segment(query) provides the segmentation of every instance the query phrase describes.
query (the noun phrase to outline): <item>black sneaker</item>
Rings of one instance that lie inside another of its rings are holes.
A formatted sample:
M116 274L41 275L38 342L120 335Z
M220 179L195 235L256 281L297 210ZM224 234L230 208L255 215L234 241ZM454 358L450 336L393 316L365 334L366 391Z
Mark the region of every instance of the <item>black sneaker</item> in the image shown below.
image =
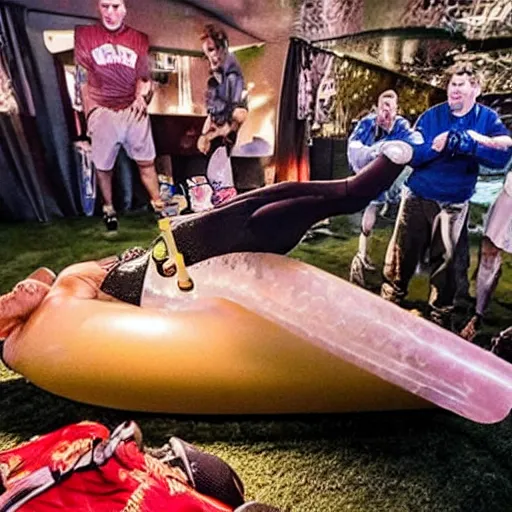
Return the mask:
M103 220L106 227L106 236L116 236L118 232L118 221L116 212L113 210L104 211Z

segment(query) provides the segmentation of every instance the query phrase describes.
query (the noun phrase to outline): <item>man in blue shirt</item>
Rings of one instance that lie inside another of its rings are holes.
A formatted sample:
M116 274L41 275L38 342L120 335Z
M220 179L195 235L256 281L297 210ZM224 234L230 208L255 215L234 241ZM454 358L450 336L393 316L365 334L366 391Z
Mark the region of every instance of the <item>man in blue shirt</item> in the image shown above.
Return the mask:
M416 128L418 138L414 142L414 154L411 164L413 171L406 183L393 235L387 250L384 268L384 281L381 292L383 298L399 303L405 298L410 280L420 259L428 254L430 277L429 318L444 327L451 328L451 322L456 283L453 261L454 250L466 220L469 202L475 188L480 164L492 168L504 168L512 152L495 143L508 136L508 131L495 111L476 102L481 92L481 84L477 74L469 63L458 63L448 71L447 102L432 107L419 118Z
M388 89L379 96L376 111L365 116L359 121L349 139L348 144L348 159L350 167L356 174L379 155L384 142L392 140L401 140L408 139L413 133L409 123L405 118L397 115L398 99L397 92ZM393 199L392 195L397 196L396 190L403 182L402 174L388 192L384 192L367 206L362 217L358 251L352 262L350 272L350 281L361 286L365 286L364 275L364 270L376 270L368 254L368 242L376 222L378 210L388 201Z

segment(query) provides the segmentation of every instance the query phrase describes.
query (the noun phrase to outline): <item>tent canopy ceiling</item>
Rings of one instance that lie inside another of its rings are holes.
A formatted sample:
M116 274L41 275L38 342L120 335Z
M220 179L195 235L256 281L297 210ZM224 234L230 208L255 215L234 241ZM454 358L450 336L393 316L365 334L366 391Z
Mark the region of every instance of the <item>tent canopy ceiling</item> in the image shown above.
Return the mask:
M126 0L128 7L127 22L132 26L150 35L151 45L155 47L196 51L200 50L199 34L205 24L214 21L225 29L228 34L231 45L238 46L252 45L264 40L248 32L228 13L217 12L213 13L198 6L197 7L186 2L167 0L147 0L140 2L133 0ZM13 2L25 6L30 10L76 17L81 18L98 18L97 0L80 1L72 0L61 0L57 3L53 0L13 0Z
M198 36L204 24L215 20L227 29L231 46L242 46L262 42L286 41L292 35L304 38L317 46L410 76L435 85L441 84L443 68L457 60L471 60L482 68L486 81L486 91L490 93L512 93L512 3L508 0L352 0L210 0L148 0L141 2L126 0L129 8L129 23L150 34L153 47L199 50ZM96 0L77 2L73 0L13 0L30 8L91 17L97 17Z
M134 0L125 0L128 4L131 24L138 25L151 26L153 33L161 30L172 31L189 17L216 19L246 37L268 42L294 35L313 41L338 38L376 30L413 27L438 28L457 34L463 34L466 38L480 40L495 37L512 37L512 3L508 0L388 0L384 2L380 0L264 0L256 2L252 0L149 0L142 2ZM80 1L72 0L11 0L33 9L40 9L75 15L97 17L97 0Z

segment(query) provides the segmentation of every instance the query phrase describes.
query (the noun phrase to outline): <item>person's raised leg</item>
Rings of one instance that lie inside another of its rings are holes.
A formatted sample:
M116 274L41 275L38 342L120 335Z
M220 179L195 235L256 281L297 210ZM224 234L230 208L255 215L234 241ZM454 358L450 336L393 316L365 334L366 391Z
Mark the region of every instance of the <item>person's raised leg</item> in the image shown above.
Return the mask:
M298 244L308 229L318 221L334 216L361 211L372 200L389 187L412 156L412 149L404 143L390 142L389 154L384 152L357 175L340 180L303 182L283 182L240 195L218 207L198 216L173 220L173 231L178 246L183 254L188 265L221 254L246 251L284 254ZM393 151L398 144L404 146L403 151Z

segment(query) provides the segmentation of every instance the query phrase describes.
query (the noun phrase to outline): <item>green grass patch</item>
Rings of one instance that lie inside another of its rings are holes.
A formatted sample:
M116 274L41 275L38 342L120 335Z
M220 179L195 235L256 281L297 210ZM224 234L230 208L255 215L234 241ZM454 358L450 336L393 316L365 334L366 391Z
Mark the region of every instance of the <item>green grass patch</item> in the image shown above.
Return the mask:
M35 387L0 364L0 448L8 448L35 435L81 420L97 420L112 427L126 419L135 419L141 427L148 445L160 446L172 435L177 435L220 456L233 465L245 482L248 498L272 503L284 511L311 512L349 511L354 512L413 511L444 512L506 512L512 510L511 418L495 425L478 425L441 410L410 412L264 417L190 417L123 412L84 405L60 398ZM147 246L157 234L156 225L150 216L121 218L121 235L113 241L103 238L101 221L95 218L56 221L50 224L3 224L0 229L0 292L4 293L38 266L46 266L58 272L71 263L108 256L132 246ZM333 219L331 227L341 238L320 237L299 245L290 255L347 279L349 266L357 247L358 223L348 217ZM479 342L484 345L497 331L512 324L512 260L507 256L504 261L503 275L493 300L487 327ZM371 254L377 265L381 266L392 226L382 220L372 239ZM423 275L411 282L410 299L420 305L425 303L429 285ZM378 272L370 276L369 287L378 292L381 277ZM472 252L474 266L478 240L474 238Z

